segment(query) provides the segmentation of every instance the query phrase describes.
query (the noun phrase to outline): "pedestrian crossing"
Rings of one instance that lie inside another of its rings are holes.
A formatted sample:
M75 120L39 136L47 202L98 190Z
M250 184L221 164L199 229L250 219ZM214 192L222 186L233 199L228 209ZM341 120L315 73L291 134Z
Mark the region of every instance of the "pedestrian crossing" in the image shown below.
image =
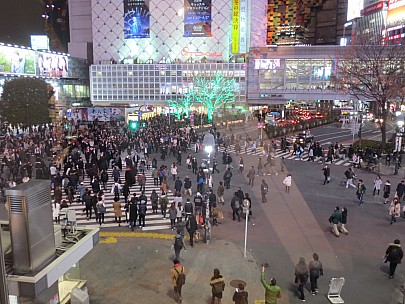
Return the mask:
M306 148L300 157L296 156L292 151L277 149L275 152L275 157L279 158L283 158L288 160L303 161L310 161L307 148ZM260 157L266 157L266 152L259 148L255 149L255 150L250 147L249 146L246 150L242 147L239 156L248 155L252 155ZM337 165L348 167L353 165L353 162L347 156L343 159L339 158L334 160L331 164ZM232 153L236 153L236 150L234 149L234 145L230 145L225 150L225 147L219 147L217 152L222 152L226 151ZM321 164L325 163L322 159L322 157L315 157L313 162L316 163ZM326 165L331 163L326 161Z
M118 223L115 223L115 216L113 208L114 194L110 192L114 185L114 181L112 177L112 169L108 169L109 179L106 186L107 190L104 190L101 182L99 187L104 191L105 197L106 212L104 216L104 223L100 226L96 221L94 211L91 219L87 220L84 204L75 202L69 206L69 210L74 210L76 213L77 226L82 226L96 228L107 228L118 227ZM167 214L165 219L161 214L159 205L158 214L152 214L152 206L150 196L154 189L160 196L160 186L155 186L152 177L152 170L145 170L146 179L145 194L147 197L147 212L145 218L145 227L142 228L142 231L152 231L170 229L170 221ZM122 205L122 211L121 226L123 227L127 226L124 207L124 196L120 193L120 201ZM129 199L135 192L139 198L141 193L139 184L137 184L130 188L130 194ZM174 199L173 192L169 190L167 194L169 202L168 208ZM90 180L86 177L83 183L85 187L91 189ZM123 170L121 173L121 177L123 177L125 170L125 163L123 163ZM137 220L135 229L139 229L139 223Z

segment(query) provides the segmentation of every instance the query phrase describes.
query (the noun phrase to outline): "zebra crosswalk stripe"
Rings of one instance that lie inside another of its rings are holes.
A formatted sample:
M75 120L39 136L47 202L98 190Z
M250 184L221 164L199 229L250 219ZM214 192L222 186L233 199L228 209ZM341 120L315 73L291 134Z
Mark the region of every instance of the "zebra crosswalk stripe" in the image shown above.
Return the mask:
M170 229L170 221L168 217L164 218L161 214L159 209L158 214L153 214L150 198L153 189L159 194L160 192L160 186L154 186L152 175L152 170L145 170L146 179L145 190L144 192L148 199L147 204L147 210L145 218L145 227L142 228L142 231L150 231ZM104 190L102 184L100 185L102 190L104 191L105 197L106 212L104 216L105 220L101 227L102 228L107 228L116 227L119 225L115 221L115 216L112 205L114 200L114 194L110 192L114 184L112 177L112 170L110 167L107 171L109 178L107 185L107 190ZM76 212L77 226L95 227L99 227L99 224L95 222L94 211L91 219L87 221L84 205L75 202L69 206L69 210L75 210ZM142 193L139 190L139 185L135 185L130 188L131 194L136 193L138 196ZM167 194L169 202L169 206L173 201L174 197L172 192L170 189ZM87 177L83 182L84 187L91 189L90 181ZM124 204L122 203L122 209L123 213L121 226L125 226L125 217ZM125 164L123 164L123 172L125 172ZM120 198L122 200L123 196L121 193Z
M284 157L284 159L291 160L300 160L300 158L293 154L292 155L292 151L284 151L280 149L277 149L275 153L275 157L279 158ZM246 154L244 148L241 148L239 155L242 156L248 154L246 155L260 156L265 157L266 155L262 150L258 149L257 148L255 152L252 148L249 147ZM337 165L348 166L352 166L352 161L348 158L343 159L336 160L331 164ZM232 153L236 153L233 144L226 149L224 147L219 147L218 152L222 152L226 151ZM302 153L301 160L304 161L308 161L309 159L308 151L306 150ZM317 157L314 161L316 163L321 164L323 163L322 158Z

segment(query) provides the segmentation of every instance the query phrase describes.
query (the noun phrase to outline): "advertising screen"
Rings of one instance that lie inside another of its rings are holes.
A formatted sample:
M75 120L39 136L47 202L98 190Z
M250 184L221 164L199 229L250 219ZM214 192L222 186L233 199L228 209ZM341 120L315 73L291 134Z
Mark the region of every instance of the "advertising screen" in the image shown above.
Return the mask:
M211 0L184 0L184 37L212 37L211 26L212 19L211 12L212 5L211 4Z
M30 36L31 42L31 48L34 50L40 50L44 51L45 50L49 50L49 39L47 35L32 35Z
M150 38L150 21L149 0L124 0L124 39L143 38Z
M14 74L29 75L35 75L35 51L18 48L11 47L7 46L0 46L0 73Z
M38 53L38 57L37 61L38 63L39 75L46 77L68 77L68 56L61 55L48 53Z
M349 1L348 2L347 21L348 21L352 20L361 16L361 11L363 8L363 0L351 0Z
M279 69L281 68L281 60L279 59L254 59L254 69L268 70Z
M388 28L389 28L400 25L404 25L405 23L405 0L390 0L388 3L387 27Z

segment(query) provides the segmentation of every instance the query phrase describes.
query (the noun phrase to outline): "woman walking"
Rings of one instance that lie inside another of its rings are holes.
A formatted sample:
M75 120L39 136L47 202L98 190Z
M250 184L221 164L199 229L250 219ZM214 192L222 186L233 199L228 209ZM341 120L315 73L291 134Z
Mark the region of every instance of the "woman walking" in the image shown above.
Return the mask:
M285 190L288 194L289 193L292 181L292 177L290 173L289 172L283 181L284 186L285 184Z
M389 209L389 214L391 217L390 225L391 223L391 225L395 222L397 217L400 217L400 212L401 210L400 203L397 197L395 197L393 201L391 203Z
M177 213L176 212L177 224L179 225L182 221L183 211L183 207L181 202L178 202L176 209Z
M114 199L113 206L115 218L115 223L118 223L119 228L121 225L121 220L122 214L121 203L120 203L118 198L116 196Z
M374 180L374 183L373 196L377 193L378 196L380 193L380 191L382 183L381 177L378 174Z
M98 216L99 224L101 228L102 223L104 223L104 216L106 211L106 207L103 199L102 196L99 196L98 199L97 205L96 205Z
M305 302L304 286L306 283L308 279L309 275L309 270L304 257L300 257L299 263L296 265L295 270L295 282L298 286L299 297L302 302Z
M388 203L391 189L391 185L388 179L384 185L383 190L384 194L383 195L384 200L385 198L384 204L387 204Z
M171 222L171 229L174 230L175 230L175 223L177 215L177 209L174 203L172 203L169 209L169 218Z

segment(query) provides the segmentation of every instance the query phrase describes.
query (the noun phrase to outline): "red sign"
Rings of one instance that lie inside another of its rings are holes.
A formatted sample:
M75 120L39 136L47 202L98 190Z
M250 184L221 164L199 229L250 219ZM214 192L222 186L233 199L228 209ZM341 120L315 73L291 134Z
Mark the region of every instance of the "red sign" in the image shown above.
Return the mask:
M365 8L361 11L361 15L364 16L374 13L383 9L384 7L384 1L380 1L380 2L373 4Z

